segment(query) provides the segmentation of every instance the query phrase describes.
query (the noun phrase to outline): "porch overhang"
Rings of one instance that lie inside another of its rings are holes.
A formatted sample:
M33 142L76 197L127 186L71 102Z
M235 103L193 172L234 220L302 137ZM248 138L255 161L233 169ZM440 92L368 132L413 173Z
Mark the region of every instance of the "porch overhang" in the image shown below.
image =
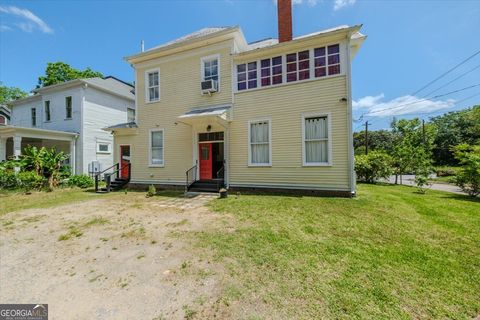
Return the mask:
M102 130L110 132L113 134L126 135L137 134L138 132L138 125L134 122L126 122L128 123L123 123L104 128L102 128Z
M231 105L226 105L222 106L216 106L212 107L195 109L188 112L178 117L178 122L193 126L195 125L202 124L217 123L223 127L227 128L230 121L230 114Z
M0 137L4 138L15 137L20 137L41 139L52 140L71 141L75 139L79 134L75 132L69 132L53 130L41 129L37 128L19 127L11 125L7 125L3 126L0 126Z

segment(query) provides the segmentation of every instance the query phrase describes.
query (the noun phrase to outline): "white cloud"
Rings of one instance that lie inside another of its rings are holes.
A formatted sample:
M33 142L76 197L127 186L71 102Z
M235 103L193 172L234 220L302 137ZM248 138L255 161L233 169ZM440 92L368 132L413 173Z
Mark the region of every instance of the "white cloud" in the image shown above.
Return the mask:
M332 8L336 11L346 7L351 6L355 4L356 0L334 0L334 8Z
M10 6L6 7L0 6L0 12L22 18L23 20L20 22L14 24L25 32L31 32L37 28L42 32L51 34L55 31L47 25L44 21L29 10L20 8L14 6Z
M451 99L433 101L435 100L423 99L409 95L402 96L388 101L382 101L384 97L383 93L376 96L366 96L356 101L353 101L352 105L355 110L363 110L366 115L378 117L384 117L422 113L429 113L450 108L455 105L455 100Z

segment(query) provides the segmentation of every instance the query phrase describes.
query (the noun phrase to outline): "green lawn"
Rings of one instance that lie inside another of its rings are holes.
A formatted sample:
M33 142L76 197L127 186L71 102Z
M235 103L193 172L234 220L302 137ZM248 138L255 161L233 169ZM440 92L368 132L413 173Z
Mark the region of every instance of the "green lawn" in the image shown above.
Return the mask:
M20 191L12 191L0 190L0 216L9 212L33 208L47 208L74 202L97 198L100 196L89 189L89 190L73 188L68 188L64 189L57 189L51 192L33 192L27 195Z
M253 319L266 317L307 319L330 318L394 319L431 318L471 319L480 314L480 199L472 200L467 197L429 190L425 195L417 194L414 188L402 186L385 186L359 185L357 199L244 195L217 200L211 203L212 209L225 215L225 228L198 233L198 238L201 246L213 248L217 259L225 264L230 276L224 293L228 302L252 306L248 315Z

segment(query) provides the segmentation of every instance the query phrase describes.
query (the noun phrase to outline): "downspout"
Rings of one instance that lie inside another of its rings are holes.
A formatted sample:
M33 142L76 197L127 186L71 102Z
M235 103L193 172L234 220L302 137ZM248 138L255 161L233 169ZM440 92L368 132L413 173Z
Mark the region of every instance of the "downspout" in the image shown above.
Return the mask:
M354 159L353 140L352 123L353 119L352 110L352 100L351 77L351 61L350 42L352 34L352 31L350 31L347 36L347 46L346 50L347 58L347 77L346 81L347 99L347 120L348 142L348 152L349 174L349 186L352 197L356 195L356 180L354 166Z

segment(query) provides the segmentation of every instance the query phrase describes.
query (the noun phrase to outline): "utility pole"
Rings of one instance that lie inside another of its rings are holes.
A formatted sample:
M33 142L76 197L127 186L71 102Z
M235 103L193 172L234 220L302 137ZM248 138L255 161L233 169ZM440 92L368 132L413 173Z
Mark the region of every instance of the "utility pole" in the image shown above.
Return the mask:
M367 120L365 123L365 154L368 155L368 124L369 124Z

